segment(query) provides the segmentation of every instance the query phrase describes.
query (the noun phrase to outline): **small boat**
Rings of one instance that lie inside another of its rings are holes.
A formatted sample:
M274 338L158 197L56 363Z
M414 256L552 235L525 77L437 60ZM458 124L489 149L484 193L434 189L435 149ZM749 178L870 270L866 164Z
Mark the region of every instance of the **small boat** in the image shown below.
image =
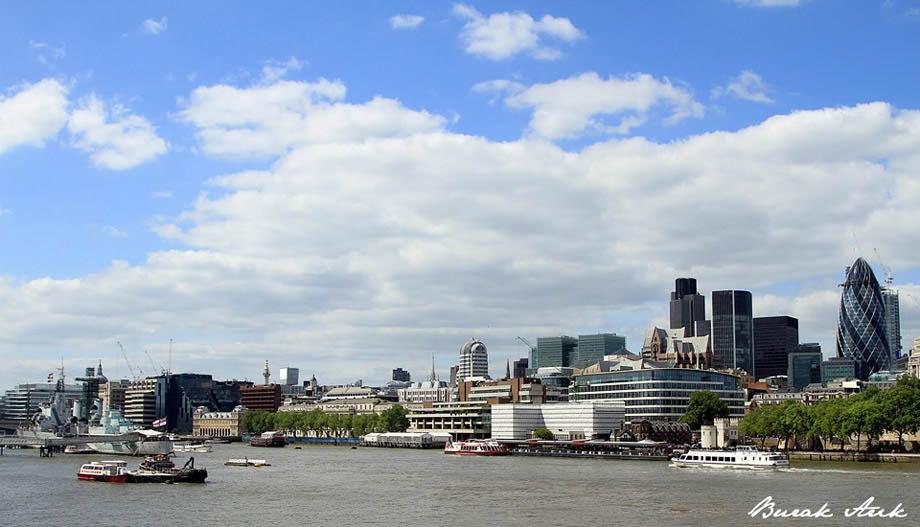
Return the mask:
M194 467L194 457L190 457L182 468L176 467L174 463L170 460L168 455L159 454L154 456L147 456L136 471L126 471L127 476L126 481L130 483L145 483L150 482L173 483L204 483L207 476L207 469Z
M263 432L259 437L250 439L250 445L260 447L283 447L286 445L286 441L285 437L282 433L274 431Z
M236 458L232 458L223 464L226 466L251 466L255 467L272 466L263 459Z
M182 443L174 443L173 448L175 452L190 452L207 453L212 451L212 446L205 444L197 444L189 442L184 442Z
M504 455L510 455L509 449L497 441L493 440L473 440L471 441L448 441L445 445L444 454L477 455L485 456Z
M87 463L82 465L77 474L78 479L83 480L124 483L127 479L127 462L114 460Z
M733 450L716 450L692 449L687 452L671 459L673 466L682 467L699 466L713 468L736 468L759 469L786 468L790 466L789 461L780 454L768 452L760 452L755 446L740 446Z

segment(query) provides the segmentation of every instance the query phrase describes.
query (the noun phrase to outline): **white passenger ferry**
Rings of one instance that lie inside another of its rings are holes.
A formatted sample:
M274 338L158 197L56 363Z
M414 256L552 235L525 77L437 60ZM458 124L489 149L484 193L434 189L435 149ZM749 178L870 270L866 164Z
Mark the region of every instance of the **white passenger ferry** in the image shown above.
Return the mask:
M692 449L688 452L679 456L672 458L672 464L678 467L700 466L718 468L749 468L754 469L789 468L789 462L781 454L768 452L761 452L752 446L739 446L733 451Z
M510 451L507 447L497 441L491 440L473 440L465 442L459 441L450 441L446 443L444 452L447 454L472 455L488 456L501 455L509 455Z

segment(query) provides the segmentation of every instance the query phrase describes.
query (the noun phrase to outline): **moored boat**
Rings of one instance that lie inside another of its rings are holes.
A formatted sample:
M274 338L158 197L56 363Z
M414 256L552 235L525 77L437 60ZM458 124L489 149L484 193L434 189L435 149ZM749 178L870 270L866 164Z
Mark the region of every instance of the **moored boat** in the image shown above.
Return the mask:
M473 440L471 441L448 441L445 445L444 454L474 455L489 456L500 455L510 455L509 449L497 441L491 440Z
M184 442L182 443L173 443L173 450L176 452L190 452L207 453L212 451L211 446L206 444L199 444L188 442Z
M274 431L269 431L261 434L259 437L255 437L250 440L250 445L260 447L284 447L286 444L286 439L282 433Z
M251 466L255 467L272 466L264 459L235 458L232 458L223 464L226 466Z
M672 465L680 467L700 466L714 468L741 468L756 469L789 468L789 462L781 454L770 452L762 452L752 446L740 446L733 450L715 450L693 449L672 459Z
M109 460L107 461L100 461L83 464L77 474L78 479L84 480L123 483L127 481L126 461Z
M146 483L150 482L171 483L203 483L207 476L207 469L194 467L194 457L190 457L182 468L176 467L167 455L160 454L153 456L147 456L137 470L126 472L127 476L126 481L130 483Z

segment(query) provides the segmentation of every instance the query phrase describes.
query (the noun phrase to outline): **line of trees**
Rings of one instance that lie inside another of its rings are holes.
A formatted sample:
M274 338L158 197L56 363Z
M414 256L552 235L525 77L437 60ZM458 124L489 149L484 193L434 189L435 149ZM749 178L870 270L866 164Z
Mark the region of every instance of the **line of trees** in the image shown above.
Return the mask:
M408 427L407 409L400 405L395 405L379 414L362 414L358 415L327 413L317 408L307 412L286 412L248 411L242 416L241 427L244 432L252 434L260 434L266 431L279 431L288 435L295 435L296 432L317 437L341 438L348 437L359 437L371 432L404 432Z
M840 442L840 450L855 434L857 451L862 448L864 438L868 449L872 449L872 442L888 430L898 434L898 449L903 451L903 435L916 433L920 427L920 379L910 376L904 376L891 388L885 391L872 387L846 398L823 401L810 406L788 400L779 405L758 407L752 410L742 421L739 427L739 433L744 436L760 439L762 447L767 438L774 437L779 439L781 447L791 441L793 450L799 438L819 439L823 445L830 445L836 437Z

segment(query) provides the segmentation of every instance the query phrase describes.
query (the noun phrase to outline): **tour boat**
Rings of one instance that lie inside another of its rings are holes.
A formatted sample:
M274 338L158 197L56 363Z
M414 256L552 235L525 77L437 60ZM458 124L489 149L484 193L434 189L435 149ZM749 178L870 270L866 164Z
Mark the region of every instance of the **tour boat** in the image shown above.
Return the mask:
M734 450L717 450L691 449L686 453L672 458L672 463L678 467L701 466L715 468L749 468L753 469L786 468L790 466L788 461L781 454L766 452L761 452L753 446L739 446Z
M199 444L188 442L183 442L181 443L174 443L173 448L175 452L190 452L207 453L212 451L211 446L206 444Z
M474 440L465 442L459 441L448 441L445 446L444 450L445 454L475 455L509 455L510 451L507 447L496 441L492 440Z
M127 462L123 461L111 460L109 461L100 461L83 464L79 470L77 476L81 480L98 481L122 483L126 482L127 476L126 466Z

